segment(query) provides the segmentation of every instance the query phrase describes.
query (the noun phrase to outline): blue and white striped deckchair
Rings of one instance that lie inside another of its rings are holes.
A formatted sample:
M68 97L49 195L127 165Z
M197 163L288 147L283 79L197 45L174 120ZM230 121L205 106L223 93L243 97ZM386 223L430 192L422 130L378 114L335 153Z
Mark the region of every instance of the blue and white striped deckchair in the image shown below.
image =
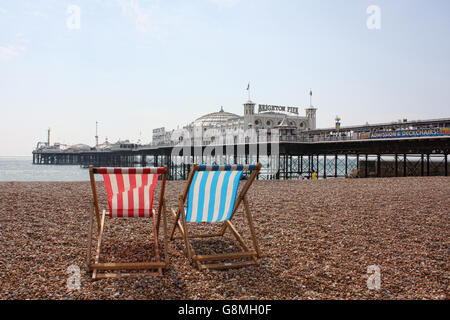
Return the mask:
M252 264L257 262L256 258L260 254L254 231L252 218L248 206L246 195L247 191L259 172L261 164L255 165L214 165L210 166L204 165L193 165L189 175L187 185L180 199L178 210L172 210L175 217L175 223L172 229L171 239L173 239L175 229L179 229L186 243L188 258L196 263L199 268L227 268L250 264L241 262L204 265L201 261L213 261L230 259L251 258ZM189 242L189 238L222 236L228 227L245 250L239 253L202 256L197 256ZM241 202L244 202L244 207L250 227L254 251L249 250L239 233L230 221L237 210ZM222 228L219 233L193 236L188 234L187 223L201 223L199 222L214 223L222 223ZM239 183L245 171L250 172L250 176L238 195ZM187 207L183 207L187 200Z
M233 212L235 202L239 184L241 178L244 170L255 171L256 165L245 166L241 165L210 166L200 165L198 169L195 173L188 193L186 219L187 222L223 222L229 219Z

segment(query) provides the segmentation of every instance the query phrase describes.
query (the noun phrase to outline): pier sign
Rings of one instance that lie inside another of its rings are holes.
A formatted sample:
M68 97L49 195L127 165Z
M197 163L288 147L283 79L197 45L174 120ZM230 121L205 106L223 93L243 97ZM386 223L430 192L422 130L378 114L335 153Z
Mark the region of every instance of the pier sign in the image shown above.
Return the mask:
M282 106L271 105L259 104L258 107L258 113L270 111L275 111L286 112L296 114L298 114L298 107Z
M421 129L416 129L394 130L396 131L388 130L377 130L369 132L364 133L360 134L363 139L368 139L391 138L414 137L439 136L450 135L450 128L419 128Z

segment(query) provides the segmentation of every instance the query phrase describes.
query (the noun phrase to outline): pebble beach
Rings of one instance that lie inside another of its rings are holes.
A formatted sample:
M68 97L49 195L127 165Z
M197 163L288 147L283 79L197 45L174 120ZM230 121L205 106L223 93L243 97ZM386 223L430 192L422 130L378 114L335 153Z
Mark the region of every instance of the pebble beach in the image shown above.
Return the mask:
M403 178L333 179L313 181L255 181L249 192L249 201L262 254L259 265L222 271L198 270L186 260L184 241L177 239L168 243L169 267L161 277L144 276L92 281L86 269L86 259L88 224L92 198L89 182L0 182L0 299L435 299L444 300L449 298L450 218L450 177L408 177ZM153 251L151 221L147 219L106 219L101 259L118 262L133 261L145 261ZM235 240L228 231L225 238L201 239L192 241L198 253L226 252L237 247ZM168 181L166 195L169 206L174 208L186 182L180 181ZM380 289L368 289L368 266L377 266L380 271ZM242 210L233 217L234 224L250 244L250 236ZM80 289L71 289L66 285L74 267L80 267ZM106 194L102 183L98 182L102 206L106 209ZM216 231L219 225L200 225L196 229ZM169 229L173 223L172 216L168 213Z

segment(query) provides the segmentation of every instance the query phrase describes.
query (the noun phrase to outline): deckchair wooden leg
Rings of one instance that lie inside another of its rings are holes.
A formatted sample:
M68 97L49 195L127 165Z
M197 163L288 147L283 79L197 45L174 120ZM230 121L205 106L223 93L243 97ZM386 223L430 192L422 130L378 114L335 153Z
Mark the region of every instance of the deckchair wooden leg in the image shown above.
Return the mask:
M247 195L245 195L243 200L244 204L244 210L246 213L246 214L248 221L251 235L254 248L257 253L257 254L258 259L261 255L259 248L259 246L257 240L253 223L253 219L251 214L248 202Z
M187 256L189 261L191 262L193 253L192 255L191 249L193 249L191 246L189 239L188 233L186 220L184 210L182 210L181 213L182 222L182 226L184 230L184 239L186 244Z
M192 256L194 261L199 269L218 269L237 268L243 266L259 264L257 259L258 255L258 251L251 251L238 231L229 219L223 223L231 232L235 237L242 247L244 251L240 252L223 254L208 255L202 256L193 254ZM239 258L250 258L252 261L234 262L228 262L209 264L204 264L201 262L206 261L222 260L231 259L237 259Z
M231 222L230 220L226 221L226 222L232 232L238 241L241 245L244 251L249 252L250 250L246 244L245 243L242 237L234 226ZM257 260L255 256L250 257L253 259L256 264Z
M130 277L152 276L160 276L163 274L159 272L146 272L144 273L99 273L97 276L96 280L103 279L121 278Z
M106 212L107 211L103 210L99 233L98 238L97 248L95 260L95 264L98 264L99 260L100 253L101 249L101 245L104 227L105 218ZM97 269L94 269L92 277L92 279L96 279L97 273Z
M219 233L223 236L225 233L227 228L227 224L225 223L224 222Z
M87 262L87 268L88 272L90 271L90 267L89 267L91 260L92 242L93 224L94 216L94 212L95 208L92 208L91 213L90 215L89 213L89 224L88 239Z
M241 245L245 251L249 251L249 249L245 243L242 237L232 223L228 220L227 219L226 224L229 226L230 230L232 233L236 238Z
M93 203L95 211L97 221L97 225L98 233L100 230L100 226L101 220L99 210L98 199L95 180L93 169L93 168L92 164L89 168L90 182L93 195Z
M154 237L153 235L154 240L155 254L155 260L156 262L160 262L160 258L158 244L158 231L156 222L157 218L156 216L155 218L155 213L154 213L152 218L153 226L153 231ZM162 274L162 269L158 267L158 271Z
M196 260L203 262L223 260L231 259L248 258L249 258L256 255L256 251L243 251L245 252L227 253L220 254L204 255L197 255L193 256L193 259Z
M102 239L104 228L106 211L104 210L102 215L95 259L94 260L94 264L90 264L90 259L89 262L89 269L93 269L92 279L95 280L99 279L112 278L147 275L160 276L162 275L162 268L167 268L167 260L165 262L161 262L160 260L158 242L158 236L155 234L154 238L155 242L155 248L156 262L142 263L99 263L99 258L100 256ZM153 265L154 269L158 272L137 273L139 274L127 273L98 273L98 270L121 269L147 269L152 267ZM167 227L165 223L165 260L168 259L167 250ZM153 229L156 233L156 223L154 218L153 220ZM163 217L164 221L167 220Z
M181 223L179 219L180 215L179 213L175 212L175 211L172 207L171 210L173 217L174 215L175 221L175 222L172 228L172 233L170 239L171 240L175 239L174 234L174 233L177 227L180 230L181 236L184 240L184 231ZM178 215L178 219L177 217Z
M188 261L192 263L193 261L192 257L195 255L195 251L193 247L190 242L190 238L188 234L187 224L185 215L184 211L184 207L180 212L181 212L181 216L182 222L180 228L180 230L183 236L185 242L186 248L186 252L188 260ZM198 261L194 261L198 268L200 268L200 265Z
M160 207L161 205L161 210L159 207L158 210L157 219L157 223L156 223L158 235L159 235L160 228L160 224L161 216L162 204L159 204Z
M162 176L162 180L160 193L158 207L158 214L157 229L158 233L157 233L159 236L161 215L163 208L163 207L165 200L164 196L166 183L168 167L166 166L164 166L164 173Z
M200 269L207 269L222 270L226 269L239 268L245 266L249 266L257 264L253 261L249 260L245 261L239 262L227 262L219 263L205 264L201 264Z
M168 246L168 242L167 235L168 237L167 222L167 214L165 200L163 202L162 212L163 216L163 224L164 242L164 258L166 263L166 267L167 267L169 263Z
M181 211L179 209L177 213L174 212L173 209L171 209L175 217L175 221L171 231L170 240L173 240L174 238L174 234L177 227L178 225L179 229L181 226L179 222L180 215ZM181 229L180 230L181 232Z
M244 251L250 251L248 247L245 243L242 237L232 223L228 219L227 224L232 232L235 236L238 241L241 245ZM253 255L252 258L256 264L257 260L256 259Z

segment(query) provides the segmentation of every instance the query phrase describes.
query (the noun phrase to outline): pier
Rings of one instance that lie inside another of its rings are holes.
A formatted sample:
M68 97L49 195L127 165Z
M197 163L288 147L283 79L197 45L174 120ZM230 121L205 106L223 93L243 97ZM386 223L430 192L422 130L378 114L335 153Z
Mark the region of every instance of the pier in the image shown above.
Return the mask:
M450 135L441 137L424 137L392 139L357 140L323 141L310 142L286 141L281 137L277 152L272 151L274 145L268 142L253 144L238 144L214 146L215 150L220 147L225 155L227 150L233 150L231 156L223 156L219 160L213 152L205 156L205 149L212 146L201 146L185 147L175 156L171 155L175 146L164 146L142 147L118 151L97 151L69 152L33 151L33 164L40 165L64 165L128 167L160 166L167 165L169 170L169 179L175 180L186 179L192 163L247 163L262 162L264 166L259 179L297 179L300 172L306 177L310 177L312 170L316 171L319 178L348 177L353 170L358 170L358 177L375 177L424 176L437 175L448 176L448 158L450 142Z
M79 165L83 167L93 166L126 167L167 166L169 171L168 178L172 180L187 179L191 164L197 163L216 164L243 164L261 162L263 166L259 179L297 179L300 173L306 178L310 178L313 170L317 173L318 178L333 178L355 176L362 178L367 177L432 176L434 175L448 176L448 156L450 149L450 118L420 121L404 121L369 125L342 127L336 121L336 127L297 132L289 126L280 126L276 140L271 134L257 137L257 140L247 140L243 143L221 144L202 141L181 146L173 142L157 143L150 145L120 144L116 150L99 150L95 148L84 150L59 150L48 146L38 147L33 152L33 165ZM98 137L96 132L96 140L98 146Z

